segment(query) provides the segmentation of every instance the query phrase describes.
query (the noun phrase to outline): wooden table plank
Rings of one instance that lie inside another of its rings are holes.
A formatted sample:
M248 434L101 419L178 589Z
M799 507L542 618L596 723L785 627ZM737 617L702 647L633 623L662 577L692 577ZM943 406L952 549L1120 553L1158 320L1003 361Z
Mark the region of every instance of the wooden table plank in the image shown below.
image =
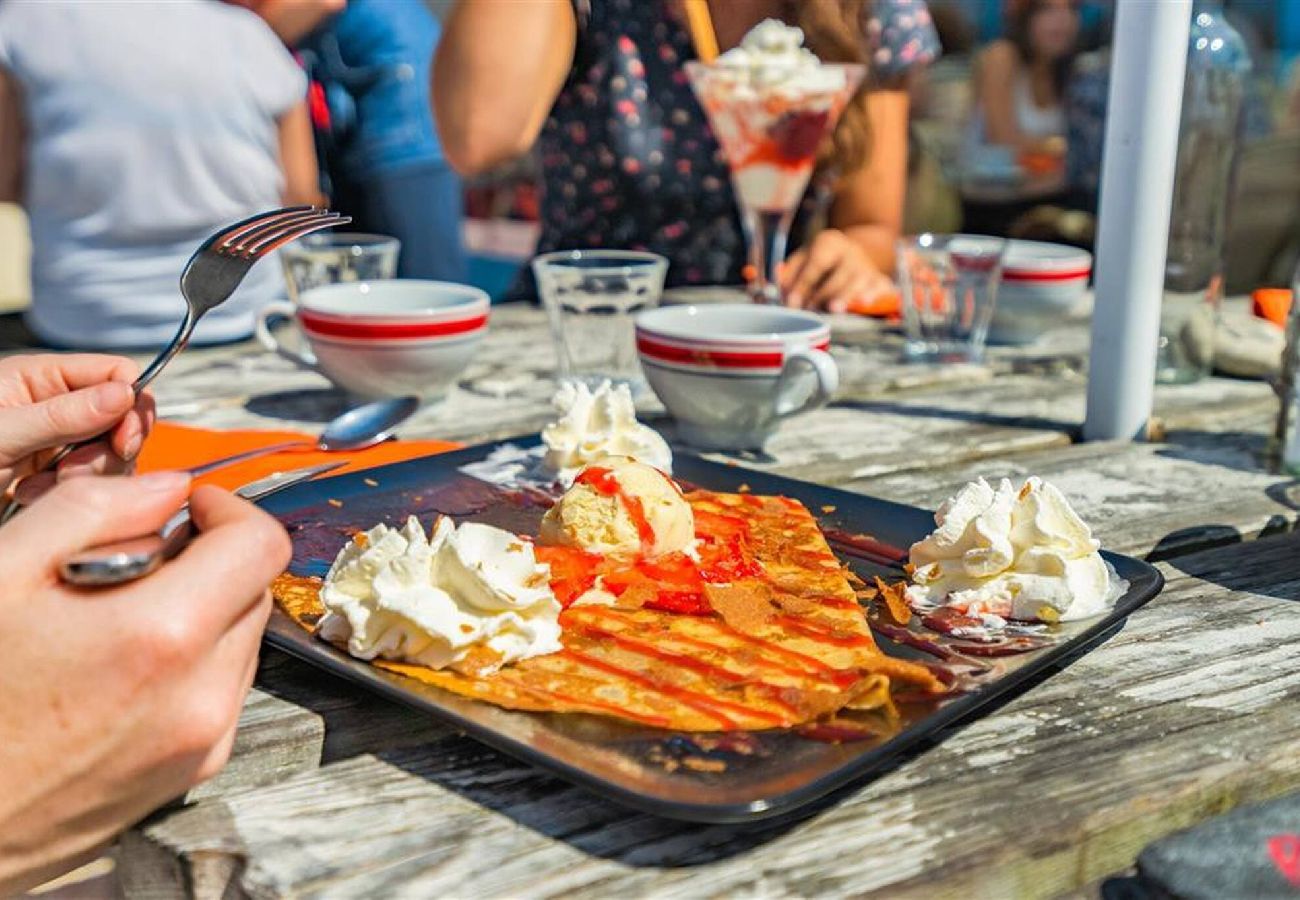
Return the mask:
M887 396L855 396L853 384L845 385L832 406L789 421L769 444L765 454L710 454L716 458L819 483L834 484L911 470L924 470L942 465L1068 445L1081 427L1085 412L1085 383L1075 376L1005 376L992 383ZM1213 377L1197 384L1157 387L1154 410L1163 431L1218 431L1244 424L1255 425L1276 410L1276 399L1266 384Z
M710 896L741 893L786 896L849 892L893 897L1052 896L1127 866L1144 842L1222 810L1300 787L1300 723L1293 706L1300 693L1300 555L1294 538L1282 536L1181 558L1165 567L1170 587L1107 644L939 746L797 822L750 828L686 825L628 812L461 738L352 758L256 790L236 792L161 816L132 838L119 862L126 883L166 883L177 872L215 872L211 896L300 894L425 896L472 891L475 896Z

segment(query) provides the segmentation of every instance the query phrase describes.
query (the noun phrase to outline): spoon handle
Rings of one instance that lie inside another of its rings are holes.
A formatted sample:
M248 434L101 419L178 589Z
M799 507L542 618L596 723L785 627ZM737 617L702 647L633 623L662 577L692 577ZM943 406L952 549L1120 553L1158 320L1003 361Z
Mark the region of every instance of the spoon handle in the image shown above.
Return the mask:
M225 457L206 463L192 467L187 470L190 475L197 477L237 463L291 449L312 449L317 445L310 441L294 441L260 447Z

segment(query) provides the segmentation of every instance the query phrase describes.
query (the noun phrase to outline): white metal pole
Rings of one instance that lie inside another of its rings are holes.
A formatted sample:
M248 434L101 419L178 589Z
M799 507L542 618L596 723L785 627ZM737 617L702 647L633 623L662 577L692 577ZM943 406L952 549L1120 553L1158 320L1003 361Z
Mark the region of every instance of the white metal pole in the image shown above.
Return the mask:
M1171 202L1192 0L1117 0L1099 207L1094 311L1084 439L1088 440L1131 439L1144 437L1152 403Z

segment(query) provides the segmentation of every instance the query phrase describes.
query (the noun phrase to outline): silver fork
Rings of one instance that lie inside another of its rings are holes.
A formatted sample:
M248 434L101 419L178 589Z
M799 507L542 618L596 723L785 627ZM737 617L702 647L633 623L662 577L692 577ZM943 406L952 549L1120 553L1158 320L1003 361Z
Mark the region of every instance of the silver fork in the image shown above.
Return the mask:
M133 383L132 388L137 397L188 343L199 320L230 297L255 263L285 243L319 230L351 222L350 217L309 206L294 206L261 213L231 225L207 239L187 262L180 279L180 288L186 303L186 311L176 335ZM101 439L103 434L80 442L66 445L47 462L42 471L51 471L73 451ZM0 514L0 523L8 521L20 506L12 501Z
M186 313L172 342L151 363L132 385L138 395L188 343L199 320L230 297L255 263L282 245L316 231L350 222L350 217L308 206L296 206L265 212L236 223L217 233L205 241L188 261L180 279L180 286L187 305Z

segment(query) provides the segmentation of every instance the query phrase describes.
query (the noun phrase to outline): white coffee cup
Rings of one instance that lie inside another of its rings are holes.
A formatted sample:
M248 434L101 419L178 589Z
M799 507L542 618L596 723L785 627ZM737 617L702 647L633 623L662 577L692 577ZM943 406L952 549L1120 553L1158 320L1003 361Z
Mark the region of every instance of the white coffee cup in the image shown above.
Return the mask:
M254 333L263 346L300 366L319 372L340 388L363 399L416 394L427 399L439 399L465 370L488 328L490 299L483 291L469 286L428 280L402 279L332 284L303 291L298 306L283 300L266 305L259 313ZM270 319L287 316L302 338L297 349L285 346L270 329Z
M659 308L640 314L635 323L638 353L648 382L678 424L678 433L685 442L707 449L760 449L784 419L826 404L838 387L838 368L829 353L830 327L816 314L776 307L739 303L702 306L690 305Z

